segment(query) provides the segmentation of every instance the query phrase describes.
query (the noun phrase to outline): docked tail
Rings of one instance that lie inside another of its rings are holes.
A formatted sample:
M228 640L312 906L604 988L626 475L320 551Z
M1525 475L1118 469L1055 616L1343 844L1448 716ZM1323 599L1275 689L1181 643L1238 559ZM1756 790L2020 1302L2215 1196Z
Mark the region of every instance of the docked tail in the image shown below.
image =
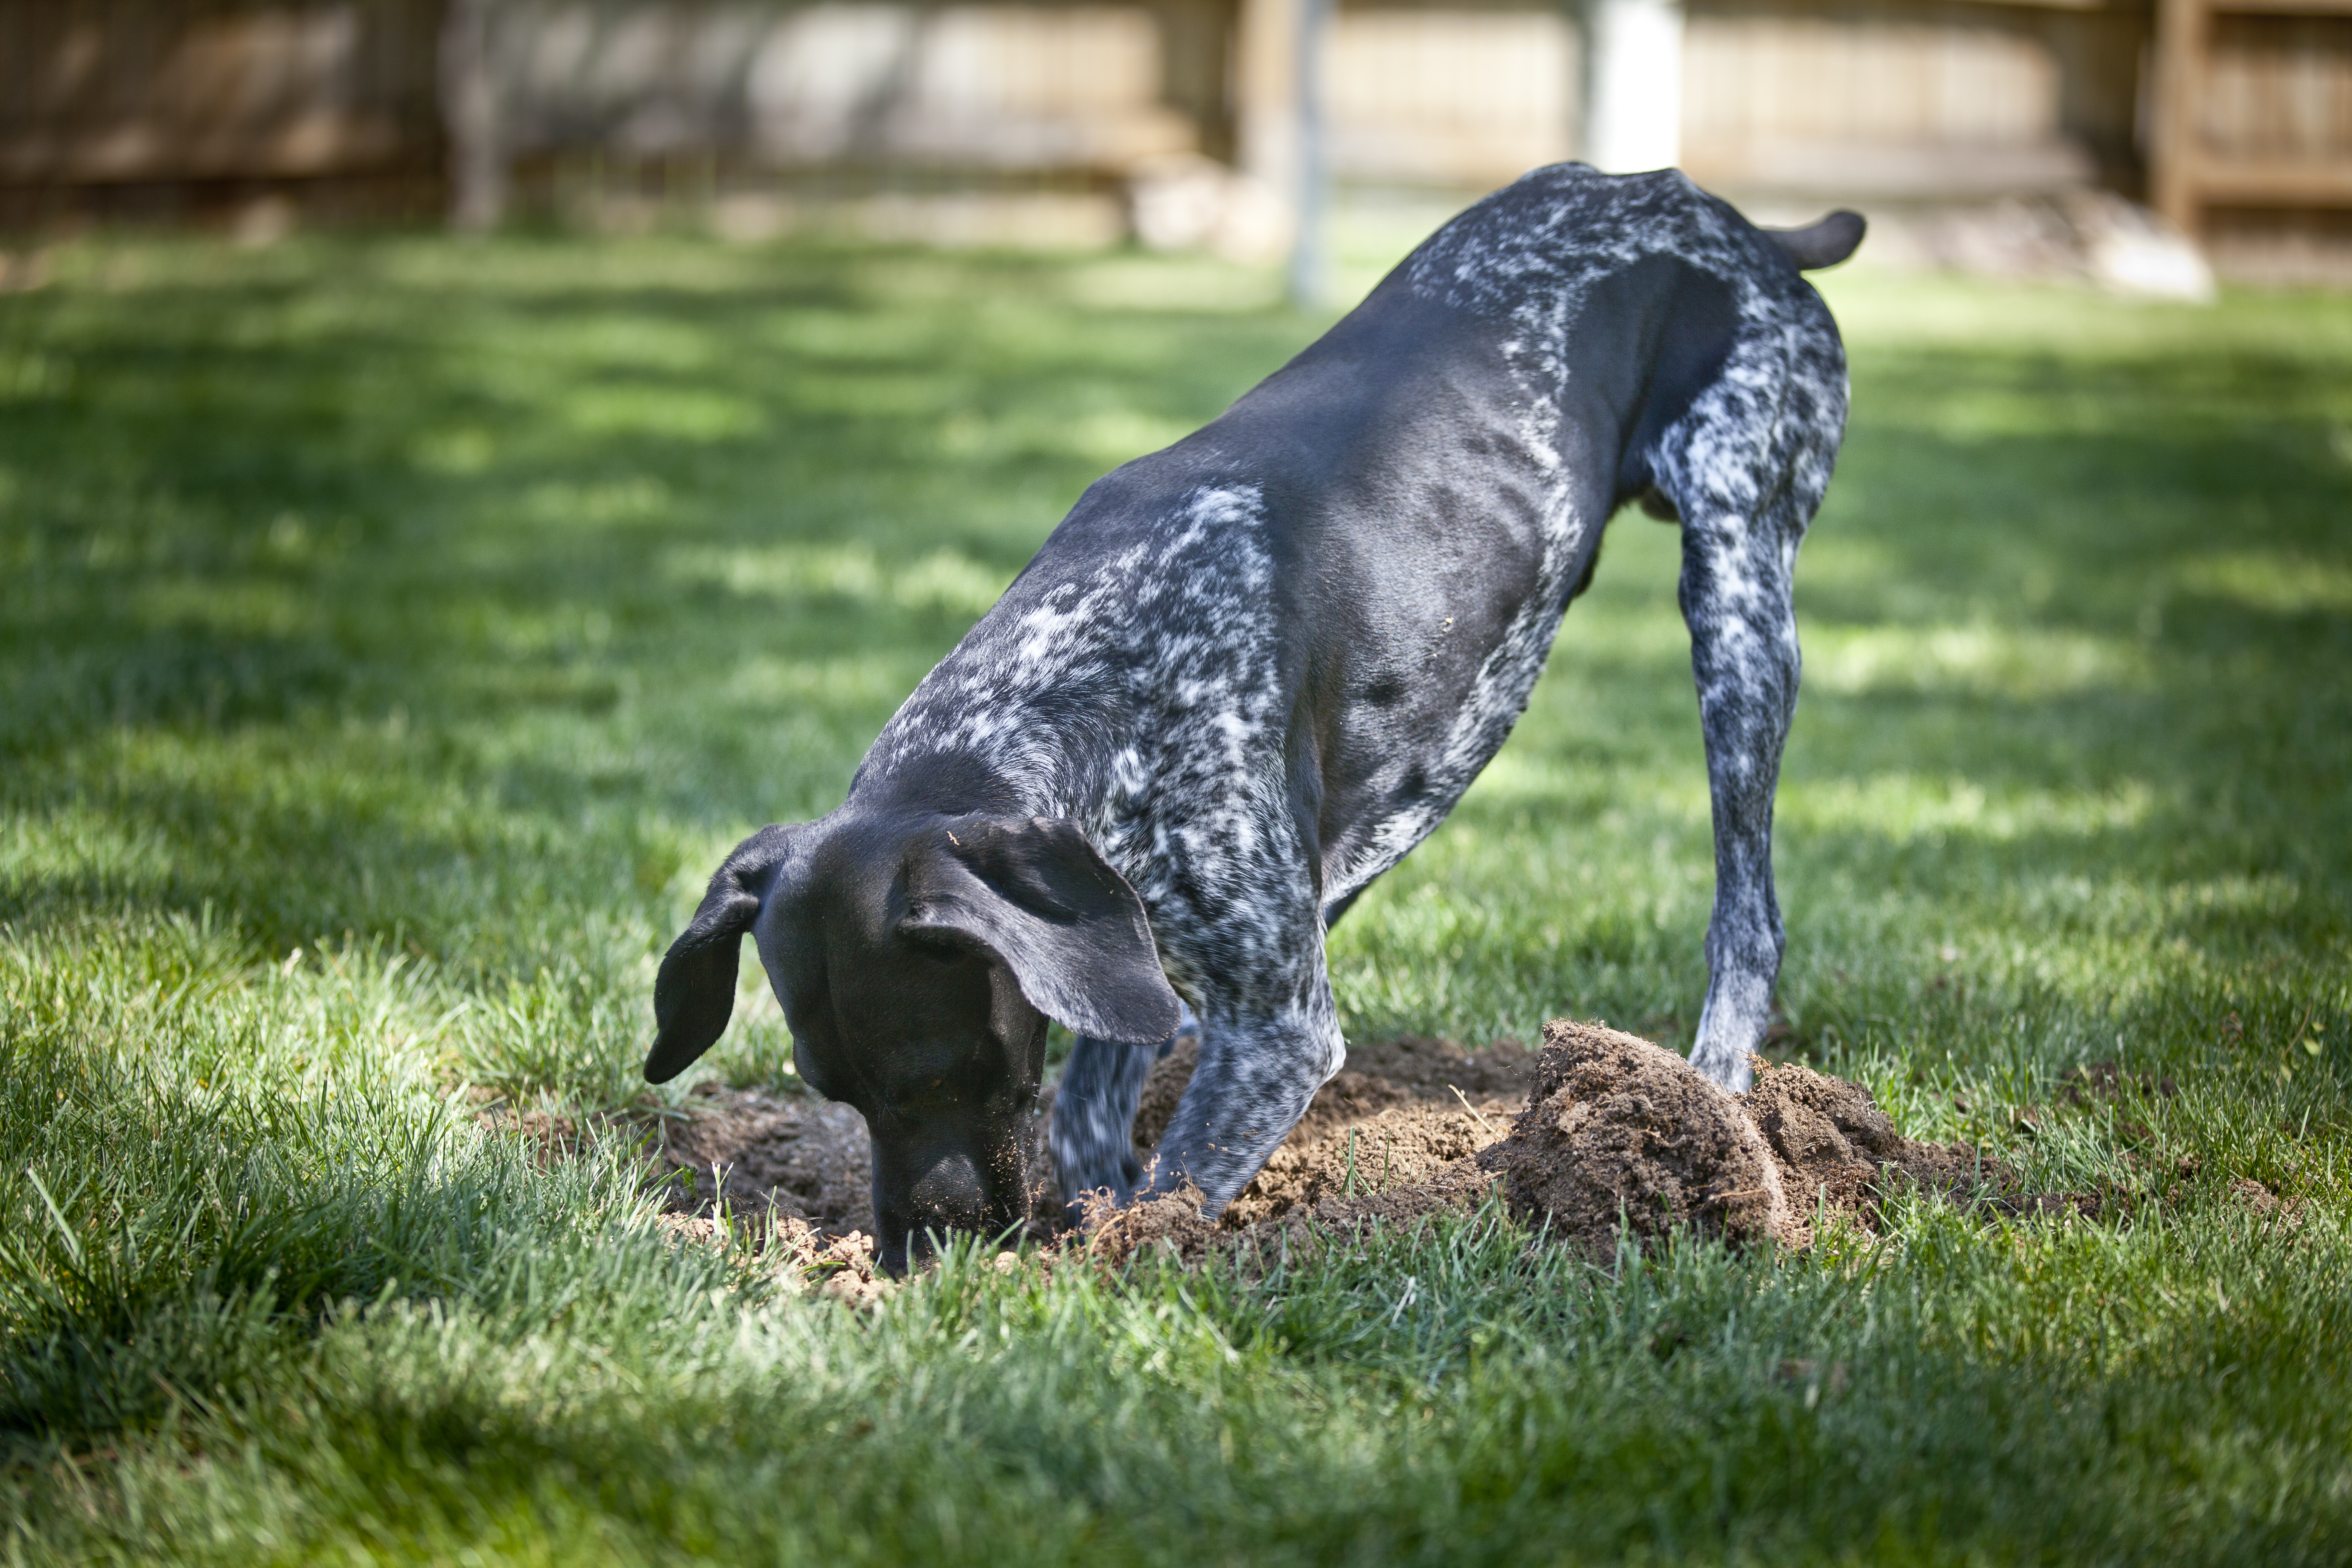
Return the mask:
M1760 231L1785 250L1799 268L1809 270L1832 267L1849 258L1864 239L1867 223L1860 214L1840 208L1808 226L1790 229L1760 227Z

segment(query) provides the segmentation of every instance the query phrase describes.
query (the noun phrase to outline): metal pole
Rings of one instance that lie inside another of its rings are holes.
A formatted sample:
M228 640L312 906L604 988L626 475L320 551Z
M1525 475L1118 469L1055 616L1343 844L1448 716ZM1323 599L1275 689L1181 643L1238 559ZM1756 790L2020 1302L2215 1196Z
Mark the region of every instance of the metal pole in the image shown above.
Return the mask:
M1293 304L1307 309L1320 305L1326 298L1326 220L1328 198L1321 49L1331 0L1297 0L1297 36L1296 41L1296 147L1295 236L1289 264L1288 292Z

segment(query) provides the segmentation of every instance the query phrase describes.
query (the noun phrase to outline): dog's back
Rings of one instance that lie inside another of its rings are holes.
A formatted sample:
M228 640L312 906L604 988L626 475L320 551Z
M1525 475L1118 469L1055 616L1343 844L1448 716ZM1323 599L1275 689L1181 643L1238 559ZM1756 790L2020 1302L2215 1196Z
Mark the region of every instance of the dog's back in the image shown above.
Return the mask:
M1569 600L1589 582L1606 520L1627 498L1657 493L1663 447L1707 398L1736 399L1727 374L1800 401L1798 426L1842 424L1844 364L1829 316L1780 246L1677 173L1615 178L1573 163L1539 170L1471 207L1411 255L1342 322L1192 437L1124 466L1091 487L1000 603L907 702L877 743L867 770L888 773L927 751L968 751L1025 784L1040 809L1077 817L1151 901L1150 822L1165 815L1198 826L1203 840L1287 835L1273 819L1310 805L1303 832L1328 903L1342 900L1397 860L1442 820L1522 712ZM1286 797L1235 800L1217 781L1268 766L1295 776ZM1745 436L1770 419L1742 406L1709 416Z

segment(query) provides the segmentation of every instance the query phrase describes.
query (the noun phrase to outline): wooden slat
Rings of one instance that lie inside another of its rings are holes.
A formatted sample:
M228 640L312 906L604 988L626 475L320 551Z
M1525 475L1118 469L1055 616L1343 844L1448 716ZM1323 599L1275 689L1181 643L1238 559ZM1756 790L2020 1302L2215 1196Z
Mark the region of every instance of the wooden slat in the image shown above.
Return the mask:
M2285 16L2352 16L2352 0L2206 0L2207 8L2212 12L2245 15Z
M2332 205L2352 204L2352 161L2331 163L2305 160L2226 161L2200 158L2182 174L2198 205Z
M2193 237L2198 231L2200 213L2195 189L2188 175L2194 157L2193 142L2199 121L2209 10L2203 0L2158 0L2155 63L2157 112L2153 116L2149 154L2149 197L2156 209L2179 229Z
M2218 153L2207 138L2217 130L2208 121L2216 107L2242 101L2247 85L2237 79L2230 98L2216 100L2215 16L2352 16L2352 0L2159 0L2156 58L2158 98L2150 159L2150 193L2157 208L2185 232L2197 235L2206 208L2217 205L2305 207L2352 205L2352 150L2315 146L2296 155ZM2226 140L2252 139L2253 126L2241 126Z

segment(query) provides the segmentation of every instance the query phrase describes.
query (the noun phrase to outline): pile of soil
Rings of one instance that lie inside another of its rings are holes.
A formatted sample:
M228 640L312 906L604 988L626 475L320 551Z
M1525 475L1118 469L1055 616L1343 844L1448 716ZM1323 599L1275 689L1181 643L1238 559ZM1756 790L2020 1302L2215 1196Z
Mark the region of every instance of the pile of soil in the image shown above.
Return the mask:
M651 1156L655 1176L663 1185L666 1208L679 1214L708 1215L720 1195L732 1214L775 1216L837 1232L872 1224L871 1151L864 1119L852 1107L805 1093L785 1094L735 1089L714 1080L696 1085L683 1117L663 1116L655 1125Z
M1502 1048L1472 1056L1445 1042L1398 1041L1350 1054L1350 1067L1323 1089L1297 1130L1216 1222L1200 1218L1200 1194L1189 1189L1120 1210L1089 1207L1086 1251L1113 1264L1148 1248L1164 1248L1189 1261L1216 1250L1263 1258L1355 1231L1367 1222L1407 1221L1445 1209L1474 1209L1498 1180L1513 1210L1549 1237L1606 1258L1624 1231L1648 1242L1683 1226L1737 1245L1809 1246L1816 1221L1832 1213L1874 1228L1885 1196L1906 1186L2016 1214L2081 1206L2078 1198L2023 1193L2014 1171L1965 1145L1924 1143L1903 1137L1864 1089L1794 1064L1759 1063L1752 1091L1736 1097L1658 1045L1601 1025L1562 1020L1547 1025L1539 1055ZM1160 1130L1191 1071L1189 1058L1171 1057L1146 1089L1158 1121L1139 1120L1139 1143ZM1520 1110L1505 1097L1524 1084ZM1478 1094L1454 1092L1469 1079Z
M1163 1248L1192 1261L1213 1250L1242 1250L1267 1258L1310 1249L1327 1237L1353 1234L1366 1223L1402 1223L1444 1210L1474 1210L1494 1184L1476 1156L1506 1137L1535 1069L1534 1056L1510 1041L1473 1053L1449 1040L1406 1037L1349 1047L1348 1066L1323 1087L1289 1138L1214 1222L1201 1219L1202 1194L1191 1186L1118 1210L1088 1203L1083 1248L1093 1259L1116 1264L1144 1249ZM1135 1122L1137 1145L1147 1162L1196 1065L1196 1047L1188 1040L1154 1066Z
M1621 1226L1647 1240L1685 1226L1738 1243L1774 1239L1799 1246L1805 1239L1786 1199L1779 1160L1738 1099L1696 1071L1685 1060L1648 1041L1600 1026L1562 1020L1548 1025L1527 1107L1508 1138L1485 1152L1479 1163L1504 1177L1511 1206L1524 1217L1596 1249L1614 1247Z
M1286 1141L1229 1206L1220 1223L1234 1230L1316 1208L1328 1199L1389 1198L1402 1205L1446 1168L1501 1139L1525 1094L1534 1064L1532 1056L1508 1042L1475 1054L1446 1040L1408 1037L1350 1047L1348 1065L1323 1087ZM1155 1065L1147 1081L1135 1124L1136 1146L1147 1163L1197 1063L1197 1042L1188 1038Z
M1874 1226L1885 1195L1905 1185L2015 1213L2069 1207L2076 1200L2023 1194L2012 1170L1966 1147L1906 1140L1864 1089L1792 1064L1761 1064L1749 1095L1731 1096L1662 1047L1602 1026L1561 1020L1547 1026L1539 1054L1507 1042L1475 1053L1445 1040L1403 1037L1351 1047L1347 1067L1319 1091L1296 1131L1216 1221L1200 1219L1200 1194L1189 1190L1115 1211L1093 1205L1084 1236L1066 1244L1113 1265L1144 1248L1166 1248L1191 1259L1213 1250L1290 1253L1373 1223L1401 1223L1442 1211L1475 1209L1498 1184L1515 1211L1550 1236L1607 1257L1623 1227L1645 1241L1684 1226L1738 1244L1807 1245L1825 1212ZM674 1212L708 1216L718 1196L811 1279L842 1278L836 1295L871 1284L870 1146L857 1112L807 1094L775 1094L703 1084L683 1115L660 1120L652 1157ZM1195 1043L1186 1039L1151 1069L1136 1121L1136 1142L1147 1163L1196 1064ZM1045 1090L1025 1142L1034 1184L1032 1238L1047 1240L1062 1228L1063 1205L1045 1152L1053 1090Z
M1508 1140L1483 1154L1481 1163L1504 1176L1510 1203L1523 1216L1600 1253L1613 1247L1621 1226L1647 1240L1683 1226L1740 1245L1768 1240L1794 1247L1811 1244L1813 1226L1832 1213L1874 1228L1885 1196L1907 1185L1955 1202L1986 1202L2013 1213L2068 1207L2072 1199L2024 1194L2015 1171L1966 1145L1921 1142L1903 1136L1864 1088L1794 1064L1757 1061L1753 1087L1735 1097L1698 1073L1687 1061L1644 1040L1599 1026L1563 1020L1548 1025L1528 1106Z
M1906 1182L1941 1197L1962 1202L1983 1198L2011 1209L2049 1206L2023 1192L2016 1171L1963 1143L1934 1144L1904 1138L1865 1089L1822 1075L1794 1063L1763 1067L1746 1100L1745 1111L1767 1138L1780 1165L1784 1188L1801 1220L1816 1217L1823 1208L1875 1223L1880 1199Z

